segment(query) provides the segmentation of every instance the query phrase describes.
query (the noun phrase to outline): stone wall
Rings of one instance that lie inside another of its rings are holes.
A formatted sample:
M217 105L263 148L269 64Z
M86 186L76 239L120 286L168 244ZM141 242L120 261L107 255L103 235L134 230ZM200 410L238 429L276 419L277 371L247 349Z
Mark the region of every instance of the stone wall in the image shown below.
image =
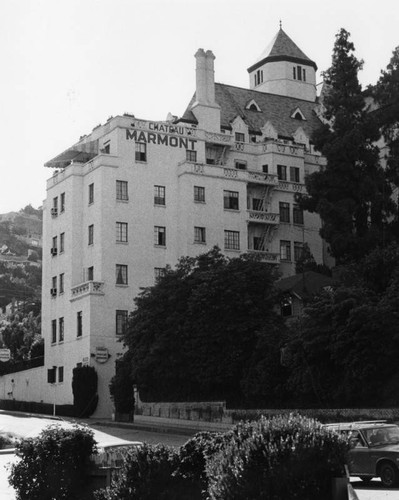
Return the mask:
M399 408L373 408L329 409L256 409L252 410L238 409L226 409L226 403L222 401L216 402L141 402L136 393L136 409L135 413L144 417L155 417L177 421L208 422L217 423L234 424L240 421L252 420L258 418L262 415L269 417L290 413L298 413L302 415L317 419L324 423L339 421L380 420L399 421Z

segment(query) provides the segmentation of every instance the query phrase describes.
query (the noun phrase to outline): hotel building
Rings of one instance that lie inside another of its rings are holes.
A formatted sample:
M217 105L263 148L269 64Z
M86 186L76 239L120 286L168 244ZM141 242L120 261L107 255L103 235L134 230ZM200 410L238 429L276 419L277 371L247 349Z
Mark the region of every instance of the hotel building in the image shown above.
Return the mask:
M229 258L248 252L255 253L265 262L278 266L283 276L295 274L295 263L306 241L317 263L325 263L324 245L319 235L320 220L317 215L301 211L295 200L295 194L305 192L304 177L326 163L309 141L313 131L319 124L316 90L316 64L306 56L281 28L268 48L249 69L249 89L214 82L214 56L211 51L198 50L196 54L196 93L181 118L171 116L165 121L149 121L127 114L111 118L45 165L55 170L47 184L47 197L44 204L42 324L45 341L45 373L49 370L56 384L57 404L73 404L72 369L79 365L94 365L99 376L99 401L95 416L111 416L112 408L108 385L123 347L119 340L139 289L152 285L167 265L174 266L181 256L195 256L218 245Z

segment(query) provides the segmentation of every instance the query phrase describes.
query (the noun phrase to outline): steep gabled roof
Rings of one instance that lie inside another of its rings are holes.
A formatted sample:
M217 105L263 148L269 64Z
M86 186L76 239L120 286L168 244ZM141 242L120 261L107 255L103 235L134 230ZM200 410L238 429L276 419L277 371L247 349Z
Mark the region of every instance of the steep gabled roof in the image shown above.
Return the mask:
M299 107L307 120L301 121L301 126L309 138L315 129L319 127L321 122L314 111L317 103L290 97L278 95L216 83L215 86L215 101L220 105L221 111L221 128L230 129L232 121L239 115L248 126L250 133L261 134L261 130L267 121L271 123L277 131L278 135L282 137L291 138L298 128L298 121L291 117L293 110ZM198 123L191 110L191 108L195 101L195 95L194 95L181 120L191 123ZM247 109L247 104L253 99L256 101L261 111L256 111Z
M309 66L313 66L316 71L317 69L317 64L308 57L304 53L281 28L271 42L254 64L248 69L248 73L263 65L265 62L282 61L288 61L306 65Z

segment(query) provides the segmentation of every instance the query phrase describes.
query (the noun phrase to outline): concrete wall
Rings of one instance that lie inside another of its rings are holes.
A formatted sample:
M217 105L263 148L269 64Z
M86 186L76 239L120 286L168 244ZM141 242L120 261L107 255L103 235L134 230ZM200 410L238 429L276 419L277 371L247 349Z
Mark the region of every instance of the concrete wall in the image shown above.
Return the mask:
M28 370L0 376L0 399L5 400L9 400L42 402L42 401L51 403L53 402L52 398L56 395L57 387L53 388L51 395L47 386L47 373L44 367L39 367Z

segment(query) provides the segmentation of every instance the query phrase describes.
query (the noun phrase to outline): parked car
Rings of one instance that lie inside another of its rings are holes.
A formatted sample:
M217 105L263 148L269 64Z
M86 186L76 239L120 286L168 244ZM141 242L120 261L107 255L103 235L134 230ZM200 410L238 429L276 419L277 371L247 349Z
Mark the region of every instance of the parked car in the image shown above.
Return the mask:
M350 476L360 477L363 481L368 482L374 477L380 477L382 482L385 487L393 487L399 484L399 426L394 424L389 424L384 421L360 421L362 422L342 423L338 423L325 425L324 427L340 433L347 436L351 445L349 453L349 462L348 464Z
M8 440L16 441L25 438L36 438L42 431L50 426L58 426L64 429L74 429L78 424L58 418L44 418L28 416L24 415L18 416L14 414L8 414L4 412L0 412L0 436L7 437ZM97 444L98 454L93 455L91 460L96 467L103 468L111 467L113 468L122 466L123 459L129 449L143 445L138 441L129 441L121 439L97 430L91 429ZM11 453L15 452L11 443L4 452Z

